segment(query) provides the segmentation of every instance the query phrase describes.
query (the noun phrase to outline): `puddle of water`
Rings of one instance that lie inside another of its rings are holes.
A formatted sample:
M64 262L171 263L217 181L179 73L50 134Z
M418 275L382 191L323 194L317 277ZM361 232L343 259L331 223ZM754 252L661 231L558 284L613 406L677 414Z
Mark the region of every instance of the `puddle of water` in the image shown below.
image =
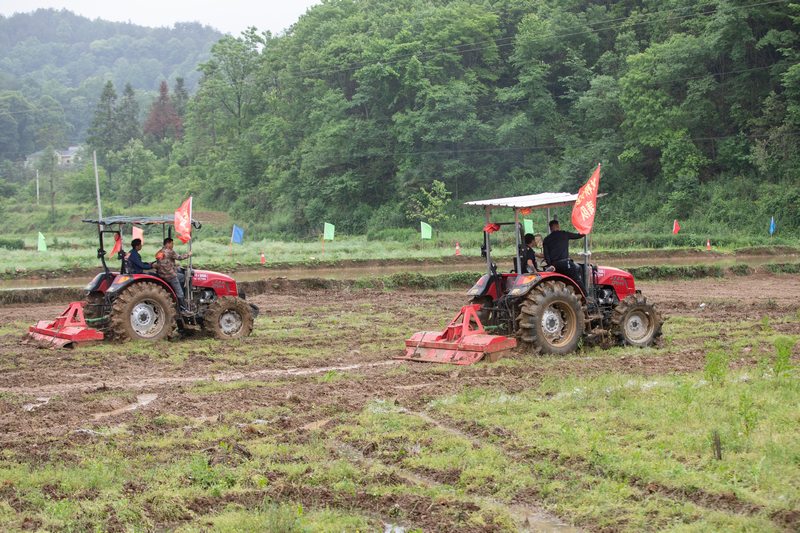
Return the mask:
M93 416L94 420L98 420L104 418L132 411L145 406L157 399L158 395L151 393L149 394L142 394L137 396L137 400L136 402L108 412L100 413L95 413Z
M38 408L48 404L51 398L46 396L37 397L33 403L28 403L23 405L22 407L25 411L30 412Z

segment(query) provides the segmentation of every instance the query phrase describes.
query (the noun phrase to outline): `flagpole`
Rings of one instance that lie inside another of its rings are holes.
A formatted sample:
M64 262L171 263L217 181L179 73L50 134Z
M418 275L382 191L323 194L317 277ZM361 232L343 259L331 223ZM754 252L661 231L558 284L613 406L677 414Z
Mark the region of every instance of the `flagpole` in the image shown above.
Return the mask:
M191 278L193 277L192 264L192 248L193 238L191 234L192 232L192 214L193 200L190 194L189 209L189 223L190 237L188 242L189 262L189 266L185 280L185 296L187 304L187 308L191 310L193 306L191 295Z

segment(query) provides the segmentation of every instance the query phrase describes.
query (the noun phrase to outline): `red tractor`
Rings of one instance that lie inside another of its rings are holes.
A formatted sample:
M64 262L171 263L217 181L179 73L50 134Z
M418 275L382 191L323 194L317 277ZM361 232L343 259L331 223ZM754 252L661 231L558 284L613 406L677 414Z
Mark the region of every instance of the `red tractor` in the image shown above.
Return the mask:
M132 274L128 272L124 251L119 251L120 269L113 272L107 264L103 236L111 235L118 240L125 226L162 226L162 237L171 234L174 218L170 216L139 217L116 216L95 220L83 220L98 226L99 247L97 253L104 269L86 287L86 299L82 302L73 302L59 318L52 322L42 321L30 328L29 336L43 344L53 346L64 346L86 341L100 340L109 336L122 340L161 340L171 334L176 328L180 331L203 330L220 339L229 339L249 336L259 308L246 302L244 292L238 289L236 281L227 275L188 267L179 269L185 280L184 289L186 310L180 312L176 295L168 282L153 274ZM198 230L202 225L193 219L192 224Z
M521 211L528 212L532 209L547 209L548 220L551 208L573 205L578 195L567 193L545 193L533 195L469 202L465 205L484 207L487 227L495 230L512 225L517 246L511 273L499 273L491 255L490 233L485 228L482 255L486 260L487 271L468 292L470 302L443 332L419 332L406 341L406 351L402 359L461 364L470 364L479 360L485 355L508 349L516 344L513 339L487 334L487 330L515 337L543 354L566 354L575 350L583 338L642 347L652 345L661 333L662 319L656 308L636 289L633 275L620 269L589 264L588 242L585 236L581 276L586 293L576 280L547 268L534 273L522 274L524 251L520 219ZM511 208L514 212L514 221L490 224L492 208Z

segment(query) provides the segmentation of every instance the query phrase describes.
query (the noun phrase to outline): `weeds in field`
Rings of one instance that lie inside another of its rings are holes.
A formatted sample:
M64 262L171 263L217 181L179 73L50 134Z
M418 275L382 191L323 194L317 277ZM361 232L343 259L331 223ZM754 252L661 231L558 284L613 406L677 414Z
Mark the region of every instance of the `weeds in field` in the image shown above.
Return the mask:
M773 370L776 376L783 376L789 374L793 368L791 357L794 346L797 344L797 340L794 338L783 336L775 339L774 341L774 345L776 353L773 368Z
M705 361L704 374L706 379L710 382L719 385L724 383L727 375L730 359L729 354L718 346L708 350L705 357Z

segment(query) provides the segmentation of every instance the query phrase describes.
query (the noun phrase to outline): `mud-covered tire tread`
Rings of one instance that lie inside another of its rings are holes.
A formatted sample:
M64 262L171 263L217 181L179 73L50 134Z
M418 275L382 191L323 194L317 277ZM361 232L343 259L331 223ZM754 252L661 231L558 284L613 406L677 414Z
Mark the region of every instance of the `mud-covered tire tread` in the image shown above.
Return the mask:
M560 281L545 281L534 287L527 295L519 307L517 336L523 342L531 344L534 348L542 353L561 355L570 353L576 350L584 331L584 312L580 298L575 292L573 288ZM543 311L552 304L560 300L567 303L572 309L576 319L574 338L562 346L552 346L539 331Z
M229 296L219 298L210 305L203 317L203 327L216 338L223 340L246 337L250 335L253 328L254 318L249 304L241 298ZM242 326L239 331L232 335L227 335L221 330L219 321L222 314L228 309L234 309L239 312L242 318Z
M652 346L662 334L663 318L653 304L647 302L646 297L640 293L636 293L625 298L614 308L611 320L611 331L621 344L642 347ZM650 318L656 322L653 334L649 338L642 342L632 342L625 338L624 329L624 321L629 312L636 309L643 310Z
M96 291L88 293L84 302L84 317L87 319L96 319L103 316L103 309L101 306L104 304L105 296L102 292Z
M176 314L175 303L173 299L166 289L150 282L140 282L129 286L115 298L112 304L110 327L111 337L120 340L142 340L155 341L164 339L171 335L176 326L175 319ZM130 323L130 314L134 305L144 299L150 299L159 303L162 307L164 312L165 326L156 337L144 339L135 334Z

